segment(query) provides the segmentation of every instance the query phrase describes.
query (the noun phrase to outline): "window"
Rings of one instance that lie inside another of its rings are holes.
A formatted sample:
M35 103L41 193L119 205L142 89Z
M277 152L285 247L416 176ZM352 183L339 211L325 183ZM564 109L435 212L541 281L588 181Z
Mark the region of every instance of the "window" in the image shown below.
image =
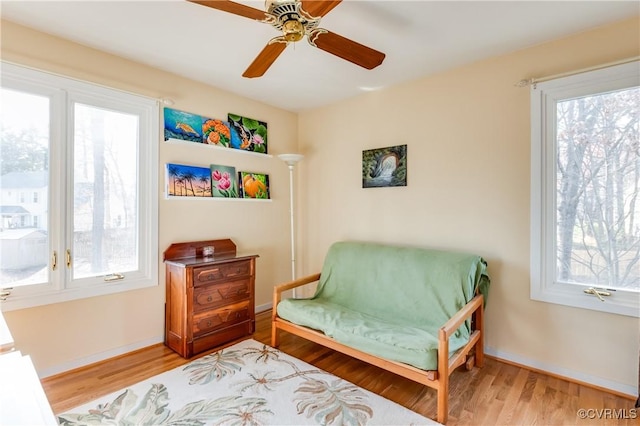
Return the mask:
M157 285L157 194L159 109L155 100L2 62L2 76L0 122L0 206L3 212L13 212L15 219L11 228L0 233L0 283L11 292L1 308L8 310L106 294ZM13 205L9 190L18 192L23 203L25 193L33 192L33 204ZM25 217L32 217L32 227L25 223Z
M531 297L536 300L632 316L640 316L640 70L638 62L634 62L535 84L531 90L532 138L531 191Z

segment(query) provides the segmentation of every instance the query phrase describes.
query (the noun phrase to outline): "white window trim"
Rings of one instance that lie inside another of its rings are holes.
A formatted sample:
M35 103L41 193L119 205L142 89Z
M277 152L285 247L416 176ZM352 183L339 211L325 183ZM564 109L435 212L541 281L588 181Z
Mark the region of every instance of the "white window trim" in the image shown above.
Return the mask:
M555 201L556 145L555 106L557 101L596 93L616 90L640 85L639 61L534 84L531 88L531 204L530 289L530 299L551 303L635 317L640 317L640 292L624 291L616 291L603 302L593 295L585 294L583 290L590 286L560 283L555 280L556 262L555 216L556 208Z
M48 283L14 288L8 298L0 303L0 310L8 311L134 290L158 285L158 179L159 157L159 102L154 99L17 65L1 62L3 86L49 95L56 106L51 108L51 137L49 175L49 187L62 188L63 182L72 182L71 170L62 170L62 159L68 162L72 155L67 152L68 143L64 142L69 135L71 117L68 113L66 124L55 114L68 108L68 98L101 97L105 99L117 99L120 108L124 103L141 113L140 129L148 143L140 142L138 155L144 160L139 163L138 197L139 229L139 271L120 281L106 282L100 277L86 280L87 286L73 286L70 272L64 267L65 255L65 240L70 241L72 219L61 217L63 207L60 198L49 196L49 253L57 252L58 271L52 272Z

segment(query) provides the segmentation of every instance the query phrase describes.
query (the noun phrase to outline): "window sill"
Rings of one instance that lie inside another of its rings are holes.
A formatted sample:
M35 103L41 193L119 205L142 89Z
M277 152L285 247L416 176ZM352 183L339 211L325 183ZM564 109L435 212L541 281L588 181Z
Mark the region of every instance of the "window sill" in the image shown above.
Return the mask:
M59 303L82 299L119 293L157 286L158 281L156 276L153 280L147 279L122 283L106 283L102 285L89 288L71 288L62 290L54 289L33 294L20 294L20 288L14 289L11 295L5 300L0 303L0 310L4 312L41 306L50 304Z
M557 284L549 288L542 289L532 286L530 296L532 300L578 308L634 317L640 317L640 293L616 291L610 296L605 297L603 302L595 296L584 293L583 291L588 286L568 285Z

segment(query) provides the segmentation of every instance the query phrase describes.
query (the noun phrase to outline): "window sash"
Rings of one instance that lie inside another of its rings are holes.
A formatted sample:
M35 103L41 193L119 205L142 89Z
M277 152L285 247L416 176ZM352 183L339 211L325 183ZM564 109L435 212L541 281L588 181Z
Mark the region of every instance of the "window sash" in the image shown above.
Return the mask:
M13 289L9 298L2 303L2 310L10 310L95 296L109 294L157 285L158 267L157 225L158 221L158 172L159 108L156 100L143 97L3 62L2 67L2 86L8 88L50 97L51 101L48 204L49 252L48 281L42 284L22 286ZM137 156L137 190L138 270L127 272L125 279L112 282L106 280L101 276L72 280L72 271L65 265L66 249L72 249L73 241L73 172L73 115L70 111L76 101L138 115L139 122ZM51 269L54 252L57 258L57 267L55 271Z
M556 214L557 210L556 199L556 154L557 150L556 141L557 128L556 123L556 106L559 101L640 86L639 62L634 62L626 64L534 84L531 89L531 111L532 117L531 140L531 284L531 299L552 303L636 317L640 317L640 292L619 289L606 298L604 303L593 295L584 294L584 290L591 286L574 283L563 283L556 279L557 261Z

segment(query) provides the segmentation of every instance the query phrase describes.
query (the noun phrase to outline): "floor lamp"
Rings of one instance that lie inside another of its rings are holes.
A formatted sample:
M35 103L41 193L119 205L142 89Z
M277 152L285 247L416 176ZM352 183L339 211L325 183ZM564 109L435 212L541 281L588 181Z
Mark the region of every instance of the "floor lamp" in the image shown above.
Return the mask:
M291 258L291 268L292 280L296 280L295 253L295 225L294 218L295 220L294 211L294 176L293 174L295 165L304 158L302 154L282 154L277 157L287 163L289 170L290 192L290 216Z

